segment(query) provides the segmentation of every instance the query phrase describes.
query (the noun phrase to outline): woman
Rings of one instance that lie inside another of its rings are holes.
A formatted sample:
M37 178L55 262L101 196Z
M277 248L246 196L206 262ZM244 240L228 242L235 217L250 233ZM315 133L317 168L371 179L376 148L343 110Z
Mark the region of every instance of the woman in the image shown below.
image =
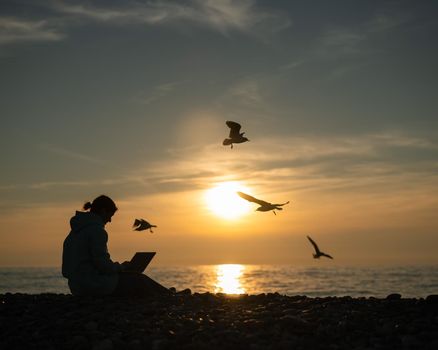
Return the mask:
M139 295L164 294L171 293L167 289L143 274L129 272L129 262L119 263L111 260L107 247L108 236L104 226L110 221L117 210L114 200L104 195L95 198L92 203L88 202L83 205L84 212L77 211L70 221L71 231L63 243L62 273L68 280L69 287L73 295Z

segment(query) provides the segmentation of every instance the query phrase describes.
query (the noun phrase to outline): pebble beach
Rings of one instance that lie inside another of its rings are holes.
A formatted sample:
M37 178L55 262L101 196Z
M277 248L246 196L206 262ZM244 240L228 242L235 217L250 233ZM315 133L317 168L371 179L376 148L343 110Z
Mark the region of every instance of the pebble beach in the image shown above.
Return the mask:
M100 350L123 349L210 349L377 349L438 349L438 295L430 295L425 298L404 298L399 294L392 294L384 298L373 298L331 297L311 298L304 296L287 296L274 293L255 295L234 295L203 293L193 293L187 292L158 298L75 297L67 294L14 294L8 293L0 295L0 349L85 349Z

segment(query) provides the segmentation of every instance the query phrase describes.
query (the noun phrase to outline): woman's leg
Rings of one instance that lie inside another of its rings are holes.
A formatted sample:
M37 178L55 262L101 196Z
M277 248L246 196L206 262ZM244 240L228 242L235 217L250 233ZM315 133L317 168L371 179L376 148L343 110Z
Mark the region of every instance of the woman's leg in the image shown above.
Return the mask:
M137 273L120 272L119 275L119 279L118 284L115 291L114 291L113 295L124 296L128 295L133 296L141 296L162 295L171 294L170 290L169 290L149 277L143 274Z

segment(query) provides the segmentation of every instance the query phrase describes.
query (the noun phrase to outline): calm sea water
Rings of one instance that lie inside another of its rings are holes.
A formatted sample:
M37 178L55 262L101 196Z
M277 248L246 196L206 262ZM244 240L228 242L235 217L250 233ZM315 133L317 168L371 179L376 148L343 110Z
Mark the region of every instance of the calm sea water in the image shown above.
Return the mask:
M146 270L148 275L167 287L174 287L178 290L189 288L194 292L220 292L234 294L246 293L253 294L276 292L287 295L328 296L342 296L349 295L355 297L366 296L384 297L391 293L400 293L404 297L425 297L430 294L438 294L438 266L412 266L376 268L344 267L303 267L272 265L207 265L203 266L175 267L151 267ZM67 282L61 275L59 268L0 268L0 293L69 293Z

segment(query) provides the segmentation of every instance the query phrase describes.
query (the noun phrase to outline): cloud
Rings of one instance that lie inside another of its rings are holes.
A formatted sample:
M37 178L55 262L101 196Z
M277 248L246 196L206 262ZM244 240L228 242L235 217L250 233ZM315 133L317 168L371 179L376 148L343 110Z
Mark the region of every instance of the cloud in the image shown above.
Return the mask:
M41 41L58 41L63 39L64 35L51 25L48 20L34 20L22 19L11 17L0 17L0 45L18 42Z
M138 102L142 104L148 105L154 102L167 96L179 86L186 81L175 81L173 82L169 82L161 84L153 88L152 91L148 92L143 91L134 96L133 100Z
M61 181L57 182L44 182L34 183L27 186L26 187L30 189L39 190L46 190L50 188L57 187L76 187L80 186L82 187L92 185L88 182L82 181Z
M112 8L100 6L95 6L87 2L84 5L77 2L71 4L64 1L54 3L53 8L61 13L63 13L77 17L81 17L103 22L136 23L145 23L152 24L164 21L168 16L166 9L145 4L143 7L140 3L129 1L125 2L125 7L121 8Z
M280 66L279 69L284 71L293 70L299 67L305 63L305 61L299 60L293 60L290 62Z
M338 56L339 55L351 55L360 53L363 49L360 47L360 43L364 41L367 37L366 33L354 32L351 30L343 28L337 28L329 30L325 33L322 39L321 48L321 52L324 52L326 54L333 53Z
M301 190L323 191L338 188L350 189L361 187L371 191L380 191L382 186L395 187L403 187L413 179L420 185L437 182L438 154L438 144L429 140L413 137L396 132L359 136L354 138L340 137L325 138L317 137L289 137L261 140L251 145L251 149L243 146L234 151L225 150L217 145L209 145L199 149L196 154L192 148L174 150L166 162L158 162L148 167L144 181L164 191L184 191L195 189L207 188L215 181L240 180L261 188L268 188L274 192Z
M204 21L205 24L213 27L224 33L229 29L236 29L245 32L252 31L258 26L267 26L264 28L274 32L287 28L291 23L289 18L279 12L272 12L262 11L256 8L254 0L197 0L193 2L198 6L200 11L196 17L199 21Z
M0 17L0 45L15 42L38 41L58 41L65 38L68 27L83 25L85 21L92 21L114 25L121 25L126 26L143 24L153 26L180 23L189 23L209 28L227 36L232 30L250 35L256 35L276 32L288 27L291 23L287 15L278 11L268 10L257 7L255 0L189 0L184 2L164 0L152 1L128 0L123 2L75 1L57 1L36 3L40 10L45 8L45 15L40 18L21 18L18 14L14 17Z
M377 49L372 44L373 41L389 32L394 31L411 20L410 17L402 14L393 13L389 15L381 11L378 12L370 19L361 24L357 23L354 29L344 26L334 26L325 31L322 36L318 45L317 52L322 56L336 59L340 57L348 57L362 55L371 53L375 53Z
M94 176L85 180L62 180L44 181L27 184L9 184L0 187L5 208L24 196L29 201L43 201L60 202L68 198L86 198L96 190L100 193L110 193L120 200L134 200L153 195L166 195L188 194L205 190L222 181L239 181L252 190L254 195L291 199L293 195L305 198L308 194L320 196L371 196L392 198L409 196L413 200L438 194L438 143L431 139L416 137L400 132L393 131L352 137L283 137L254 139L251 144L237 145L232 151L218 143L195 147L169 149L166 157L161 160L148 162L133 169L122 169L117 173L111 169L100 176Z
M385 11L391 14L387 14L382 11L376 13L372 19L367 23L365 27L365 31L370 34L377 33L381 34L389 31L394 30L407 23L413 20L412 15L405 13L397 13L392 9L388 11Z
M227 95L232 96L230 97L237 98L241 103L252 105L261 103L263 100L261 93L259 84L260 84L257 80L253 79L247 79L237 83L229 89Z
M401 132L393 132L391 133L380 133L373 135L374 139L388 146L401 147L409 147L419 149L427 149L438 150L438 144L429 140L416 137L410 137Z
M40 148L46 151L71 158L96 164L107 164L104 161L90 156L73 151L67 150L58 146L54 145L46 144L42 144L44 145L39 145Z
M194 23L208 27L225 34L232 30L250 33L260 27L273 32L289 27L290 21L287 16L279 12L263 11L255 6L255 0L193 0L182 3L178 1L162 1L126 1L115 7L94 5L89 2L84 4L61 2L54 3L54 9L62 13L78 17L86 18L101 22L124 24L141 24L156 25L181 21Z

